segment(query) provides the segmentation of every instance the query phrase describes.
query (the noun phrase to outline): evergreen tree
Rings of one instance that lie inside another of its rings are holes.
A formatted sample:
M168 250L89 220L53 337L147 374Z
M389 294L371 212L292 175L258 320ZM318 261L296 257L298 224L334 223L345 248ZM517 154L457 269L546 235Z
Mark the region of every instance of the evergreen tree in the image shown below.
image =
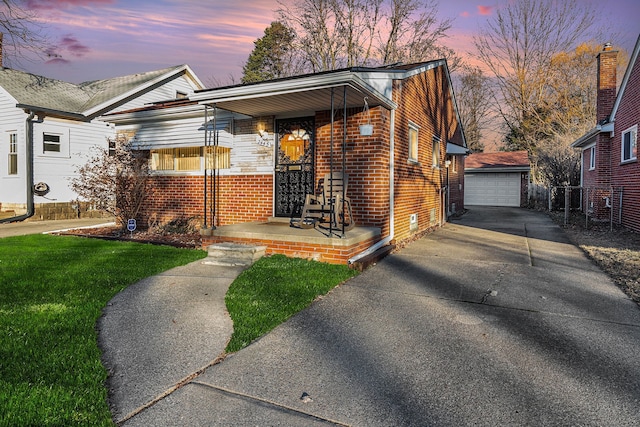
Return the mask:
M294 31L281 23L276 21L271 23L269 27L265 29L264 36L254 42L255 46L243 68L243 72L242 83L249 83L256 82L289 76L293 74L291 68L292 64L290 59L293 50L292 45L295 35Z

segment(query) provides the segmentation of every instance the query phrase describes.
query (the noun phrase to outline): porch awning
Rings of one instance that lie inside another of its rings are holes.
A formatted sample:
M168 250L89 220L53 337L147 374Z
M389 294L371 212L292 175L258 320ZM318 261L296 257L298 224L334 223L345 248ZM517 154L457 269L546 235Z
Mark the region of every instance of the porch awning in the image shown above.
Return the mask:
M202 104L215 105L219 108L255 117L278 115L306 114L331 109L331 92L334 92L333 109L344 108L343 99L346 90L346 108L363 107L365 96L370 107L381 105L389 109L397 109L397 104L366 82L352 70L310 75L246 85L242 85L198 91L189 98Z

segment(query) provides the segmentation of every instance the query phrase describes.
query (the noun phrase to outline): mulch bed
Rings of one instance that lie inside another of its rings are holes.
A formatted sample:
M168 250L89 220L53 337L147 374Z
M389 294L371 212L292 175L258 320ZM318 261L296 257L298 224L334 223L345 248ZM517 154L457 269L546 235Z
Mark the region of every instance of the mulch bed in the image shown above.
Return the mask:
M88 228L67 230L56 234L63 235L71 235L92 238L99 238L109 240L132 241L143 243L166 245L183 248L189 248L200 249L202 246L202 241L199 233L159 233L146 230L138 230L131 232L122 229L118 227L97 227L93 228Z

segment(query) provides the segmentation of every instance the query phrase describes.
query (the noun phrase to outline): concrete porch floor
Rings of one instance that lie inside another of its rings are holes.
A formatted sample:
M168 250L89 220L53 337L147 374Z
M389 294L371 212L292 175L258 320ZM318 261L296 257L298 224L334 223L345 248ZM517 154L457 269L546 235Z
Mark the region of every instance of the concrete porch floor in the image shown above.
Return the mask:
M275 218L265 222L252 222L221 226L213 230L211 236L203 236L203 247L213 243L230 242L256 244L267 246L267 254L278 253L290 256L313 259L321 261L346 264L349 259L367 249L381 239L381 229L376 227L355 227L351 230L345 232L345 236L341 238L341 230L334 230L331 236L328 228L320 227L309 229L302 229L289 226L289 219Z

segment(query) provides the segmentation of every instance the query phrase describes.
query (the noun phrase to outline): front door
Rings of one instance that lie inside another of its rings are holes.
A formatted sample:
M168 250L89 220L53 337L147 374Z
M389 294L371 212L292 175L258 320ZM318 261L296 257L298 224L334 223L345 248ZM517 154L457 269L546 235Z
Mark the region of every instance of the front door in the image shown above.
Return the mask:
M275 202L276 207L275 214L279 217L289 217L301 214L296 211L301 209L307 194L312 194L314 190L314 149L315 123L313 117L291 119L276 121L277 135L277 155L275 173L276 177Z

